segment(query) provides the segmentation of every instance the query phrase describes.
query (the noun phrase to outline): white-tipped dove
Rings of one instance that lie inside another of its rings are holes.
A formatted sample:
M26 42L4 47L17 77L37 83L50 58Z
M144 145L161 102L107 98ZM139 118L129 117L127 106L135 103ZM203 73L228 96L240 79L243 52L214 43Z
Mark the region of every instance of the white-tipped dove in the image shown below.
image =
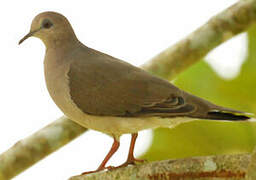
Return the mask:
M81 43L77 38L68 20L62 15L55 12L45 12L36 16L32 23L30 31L19 43L21 43L30 36L38 37L43 41L46 47L46 52L44 62L44 69L46 82L49 93L56 104L62 111L65 115L82 126L105 133L113 137L114 141L111 149L96 171L85 172L90 173L113 167L106 167L106 163L117 150L119 146L119 139L122 134L132 134L130 148L127 161L120 166L125 166L139 160L135 159L133 153L138 131L151 128L164 127L173 127L181 123L200 119L221 120L240 121L249 119L248 114L238 111L218 106L200 98L183 91L176 87L166 80L162 79L128 63L88 47Z

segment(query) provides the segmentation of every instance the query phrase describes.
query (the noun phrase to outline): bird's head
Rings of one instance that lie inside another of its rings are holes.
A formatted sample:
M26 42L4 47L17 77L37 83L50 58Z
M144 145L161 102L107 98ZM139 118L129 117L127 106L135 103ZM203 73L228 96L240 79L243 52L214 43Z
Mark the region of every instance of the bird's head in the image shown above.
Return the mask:
M30 32L19 41L19 45L20 44L28 38L32 36L39 38L43 41L46 46L53 44L63 43L61 42L68 40L76 39L76 37L72 28L68 20L62 15L58 13L54 12L45 12L38 14L33 20L31 25Z

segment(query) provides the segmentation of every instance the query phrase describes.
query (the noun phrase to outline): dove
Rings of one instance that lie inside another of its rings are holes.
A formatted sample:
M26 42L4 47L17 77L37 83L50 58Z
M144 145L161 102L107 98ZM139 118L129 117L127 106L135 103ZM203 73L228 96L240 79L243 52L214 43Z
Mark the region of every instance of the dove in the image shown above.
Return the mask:
M118 167L122 167L142 161L134 158L134 149L137 136L139 131L146 129L152 129L160 127L167 127L171 128L183 123L200 119L210 120L231 121L246 121L250 119L250 114L216 105L208 101L184 91L175 86L168 81L147 72L140 68L119 59L98 51L86 46L80 42L76 36L72 27L67 18L60 14L55 12L42 12L33 19L29 33L25 37L20 40L19 44L31 36L41 39L46 47L44 63L44 71L47 88L51 97L55 103L68 118L84 127L101 132L113 137L114 141L110 150L103 161L96 170L85 172L84 174L96 172L106 169L112 169L116 167L106 167L107 162L118 149L120 144L120 137L124 134L131 134L131 142L127 161Z

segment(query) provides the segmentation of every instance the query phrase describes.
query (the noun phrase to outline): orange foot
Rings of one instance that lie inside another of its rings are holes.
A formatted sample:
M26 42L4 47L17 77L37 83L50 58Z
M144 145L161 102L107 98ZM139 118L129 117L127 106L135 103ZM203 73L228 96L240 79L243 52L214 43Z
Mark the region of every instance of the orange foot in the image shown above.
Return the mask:
M110 170L114 167L113 166L110 166L106 167L102 167L97 169L93 171L91 171L83 172L81 175L89 174L94 173L105 170L105 169Z
M137 163L135 162L142 163L146 161L147 160L142 160L133 158L133 159L128 160L124 163L120 165L115 167L116 166L110 166L98 168L97 170L84 172L80 175L82 175L94 173L108 169L106 170L113 170L123 167L125 167L131 164L133 165Z
M118 166L114 167L112 166L107 169L109 170L113 170L118 168L125 167L129 165L134 165L137 163L135 162L142 163L147 161L145 160L138 159L132 158L134 159L129 159L124 163Z

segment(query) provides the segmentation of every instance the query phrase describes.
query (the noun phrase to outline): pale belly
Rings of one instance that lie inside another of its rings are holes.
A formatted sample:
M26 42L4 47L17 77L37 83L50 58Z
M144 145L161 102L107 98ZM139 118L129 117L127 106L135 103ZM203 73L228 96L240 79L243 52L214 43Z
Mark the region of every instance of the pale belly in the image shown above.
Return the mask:
M183 123L196 120L197 119L185 118L187 117L181 118L182 117L176 118L172 118L150 117L122 117L100 116L94 116L85 114L84 113L83 118L76 119L72 119L76 122L80 124L85 127L99 131L110 135L119 137L123 134L126 134L135 133L142 130L147 129L152 129L160 127L165 127L172 128L182 123Z

